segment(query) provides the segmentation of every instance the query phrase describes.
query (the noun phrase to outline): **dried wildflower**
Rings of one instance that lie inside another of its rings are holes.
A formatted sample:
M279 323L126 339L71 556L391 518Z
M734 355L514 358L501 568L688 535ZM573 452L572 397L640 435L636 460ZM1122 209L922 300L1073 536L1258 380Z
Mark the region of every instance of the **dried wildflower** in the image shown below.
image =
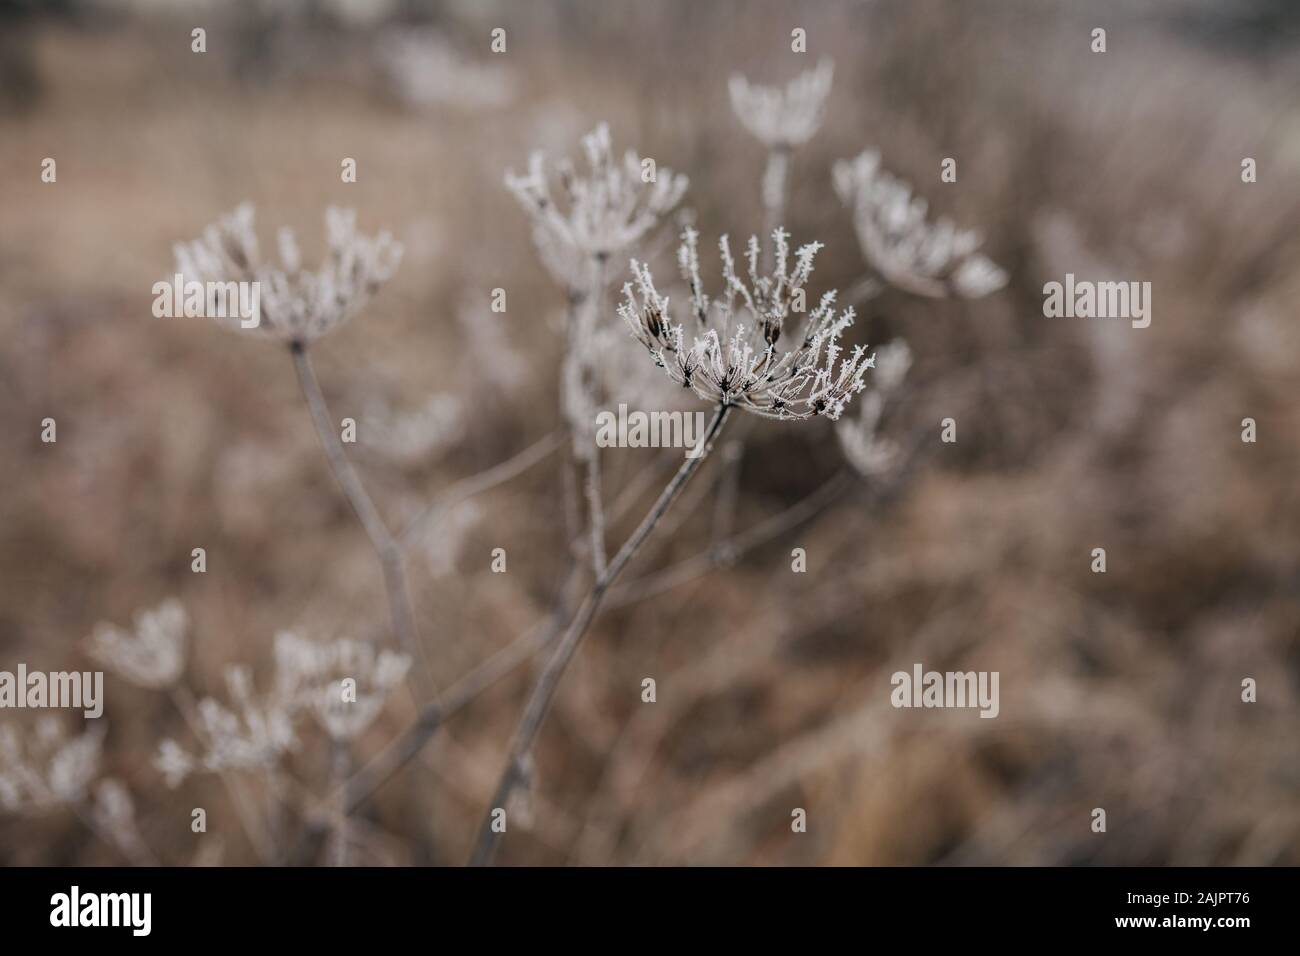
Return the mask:
M846 458L857 471L866 477L876 477L889 471L896 464L898 451L896 443L878 434L878 429L887 401L899 388L910 367L912 359L910 350L904 341L896 340L878 349L876 367L871 386L860 399L857 417L839 422L836 433Z
M230 770L263 770L275 767L284 755L296 749L298 743L294 733L291 710L280 700L255 695L251 676L245 667L233 666L227 668L225 678L232 705L228 706L213 698L204 698L198 702L195 717L195 731L201 752L192 755L172 739L164 740L153 764L164 776L168 785L174 787L192 772L222 772Z
M567 208L562 210L551 194L541 152L530 155L528 173L522 177L508 171L504 182L533 219L534 238L544 265L559 282L572 291L587 292L591 283L591 264L625 252L648 232L679 202L689 183L686 177L659 166L651 183L643 178L643 161L633 149L626 152L621 163L614 160L608 126L603 123L582 139L588 169L580 175L567 160L559 164L558 173Z
M753 85L742 75L732 75L729 84L731 104L736 116L748 131L769 148L783 150L804 144L815 134L822 122L825 102L830 91L833 77L833 62L823 58L816 67L802 72L783 88Z
M394 273L400 261L402 248L386 231L373 238L356 232L354 211L328 208L325 213L328 252L318 271L303 270L295 237L288 228L279 230L280 266L262 258L253 225L254 206L246 202L205 230L201 239L175 245L177 269L187 281L221 283L235 280L260 283L260 330L284 341L309 342L319 338L354 316ZM238 319L221 321L238 328Z
M879 152L867 150L851 161L838 161L833 168L834 186L843 203L852 210L855 228L863 253L870 266L893 285L916 294L935 297L954 295L965 298L979 298L1003 287L1007 274L977 250L982 240L976 231L958 229L948 218L927 222L927 202L912 195L912 186L881 169Z
M137 686L154 689L172 686L179 680L185 664L188 620L184 607L172 597L155 608L138 613L135 618L133 632L127 632L108 622L99 622L88 641L88 652L93 659Z
M78 803L85 797L91 782L99 772L104 731L97 725L74 737L69 737L62 721L58 717L46 716L38 721L30 734L24 736L13 726L0 726L0 808L13 812L41 811L61 805Z
M434 394L417 410L401 413L394 413L382 403L376 402L368 411L366 428L362 430L367 442L393 461L406 465L427 462L433 453L460 438L464 431L465 421L461 402L454 396L447 394Z
M864 389L863 377L875 360L859 345L842 359L839 339L854 319L853 309L835 311L835 291L827 292L800 322L798 315L819 243L812 243L797 249L792 270L786 232L776 229L774 267L772 274L759 276L760 246L757 237L751 237L746 252L748 283L737 276L728 238L722 237L719 244L725 289L712 300L705 294L700 276L696 231L687 228L679 252L679 265L690 290L691 316L685 320L694 333L693 345L686 347L686 328L670 319L667 299L658 295L649 269L634 260L631 267L637 284L626 283L620 313L638 339L672 379L710 402L742 408L764 417L801 420L818 414L837 420L853 394ZM794 344L787 349L777 347L782 341Z
M292 632L281 632L275 639L278 695L296 707L309 710L334 741L352 741L366 730L379 714L393 690L402 683L411 664L410 656L385 649L378 651L372 643L346 639L327 642L308 640Z

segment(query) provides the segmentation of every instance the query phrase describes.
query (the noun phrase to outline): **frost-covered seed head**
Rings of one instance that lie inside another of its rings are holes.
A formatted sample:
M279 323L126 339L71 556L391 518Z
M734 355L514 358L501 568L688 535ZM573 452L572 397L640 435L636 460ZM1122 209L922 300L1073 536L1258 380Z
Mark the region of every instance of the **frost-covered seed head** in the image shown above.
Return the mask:
M333 741L351 741L365 731L379 714L393 690L402 683L411 664L410 656L386 649L377 649L372 643L348 639L317 641L304 638L293 632L281 632L275 639L277 696L291 708L305 710L314 716ZM345 697L342 681L351 678L355 683L355 700L350 694Z
M824 58L813 68L800 73L784 88L753 85L744 76L737 74L730 78L729 89L732 108L739 120L751 134L771 149L789 149L807 142L816 133L822 122L825 103L831 88L833 76L833 62Z
M165 601L156 608L136 614L133 630L129 632L107 622L98 623L88 642L88 652L92 658L128 681L141 687L159 689L172 686L179 680L185 664L188 620L185 610L178 600L173 598Z
M700 275L697 232L688 228L683 234L677 262L690 291L689 315L679 324L672 320L667 299L659 294L649 269L633 259L631 265L634 281L626 284L619 312L633 334L671 378L712 403L736 406L764 417L801 420L818 414L837 420L854 393L864 389L864 376L875 360L861 345L844 355L839 339L855 318L852 308L835 311L835 292L829 291L803 316L796 305L806 301L806 287L820 243L806 244L791 255L786 232L774 231L774 267L768 275L759 274L761 250L757 237L750 238L745 251L746 278L739 276L728 239L724 235L719 243L723 289L712 299L705 293Z
M43 716L25 733L10 725L0 726L0 812L40 812L59 806L79 803L87 796L91 783L99 773L104 732L102 726L96 724L75 737L69 735L65 725L57 716Z
M867 150L854 159L837 162L833 168L833 184L843 203L852 211L855 228L864 257L888 282L905 291L932 297L956 296L970 299L982 297L1002 287L1007 281L1006 273L977 250L982 240L976 231L958 229L949 218L928 221L926 200L912 196L912 186L881 169L879 152Z
M328 251L318 271L304 270L294 234L286 228L278 232L279 265L262 258L254 226L254 206L246 202L205 230L201 238L175 246L176 268L186 282L257 281L260 286L260 323L257 330L282 340L304 343L316 340L353 317L394 273L402 256L402 247L387 231L371 238L356 231L355 211L329 207L325 214ZM218 320L238 329L238 316Z
M887 404L900 387L911 365L912 359L910 348L900 339L879 348L876 354L877 361L871 387L861 397L856 415L850 419L840 420L835 430L846 458L859 473L868 478L877 477L890 471L897 461L898 451L896 443L879 435L879 425Z
M567 159L557 164L557 175L563 195L563 203L553 197L541 152L532 153L525 176L508 171L504 183L532 218L534 240L544 265L556 280L573 292L589 288L592 259L601 261L626 253L678 204L688 185L687 177L658 165L653 183L642 180L643 159L633 150L626 151L620 163L613 155L608 125L602 124L582 139L586 168L580 173Z

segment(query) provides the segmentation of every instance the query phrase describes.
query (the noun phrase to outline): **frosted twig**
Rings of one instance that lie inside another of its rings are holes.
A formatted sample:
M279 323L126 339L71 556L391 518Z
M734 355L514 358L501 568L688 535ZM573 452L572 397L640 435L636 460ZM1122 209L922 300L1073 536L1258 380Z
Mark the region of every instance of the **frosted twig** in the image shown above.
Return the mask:
M611 608L621 607L656 596L697 578L715 567L732 563L742 555L800 525L820 512L830 503L854 487L855 482L849 470L841 470L809 494L786 509L768 518L752 528L718 542L704 551L661 570L616 587L610 593L607 606Z
M524 778L526 764L562 677L609 589L670 507L691 477L707 457L715 439L731 411L731 405L719 403L703 437L698 455L686 459L640 524L620 549L593 587L547 660L534 686L511 744L506 765L487 815L481 827L471 862L476 865L489 864L498 843L491 828L491 807L504 807Z

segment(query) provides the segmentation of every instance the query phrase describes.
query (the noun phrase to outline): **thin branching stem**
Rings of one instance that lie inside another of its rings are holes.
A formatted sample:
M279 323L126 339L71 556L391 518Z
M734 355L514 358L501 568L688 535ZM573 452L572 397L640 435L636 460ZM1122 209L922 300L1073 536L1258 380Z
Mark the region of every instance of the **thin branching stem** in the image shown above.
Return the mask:
M714 441L729 416L731 406L723 404L718 406L703 436L700 455L686 459L639 525L596 581L563 635L551 652L535 683L511 744L505 769L501 777L492 803L481 827L471 861L476 866L490 863L499 842L491 826L491 810L497 807L505 807L521 780L522 769L548 713L561 679L601 605L605 595L708 455Z
M400 544L410 546L422 529L432 528L457 506L518 476L543 460L559 447L563 437L559 431L553 431L509 458L483 471L459 480L446 488L441 494L404 527L399 536Z
M549 645L568 622L568 616L573 604L572 585L579 577L576 567L571 568L561 602L546 623L533 627L469 671L423 708L415 722L347 781L347 807L353 812L418 754L444 722ZM622 607L658 595L697 578L713 568L733 560L809 520L836 499L856 485L857 479L845 469L785 510L753 527L716 543L708 549L659 571L611 588L604 607ZM628 506L628 500L616 501L614 510L621 514Z
M773 146L768 152L761 188L764 213L764 238L770 237L777 228L785 226L785 215L788 187L789 170L792 150L787 146ZM769 249L768 257L769 263L771 256Z
M333 866L346 868L349 864L350 819L351 811L343 794L338 802L335 819ZM351 757L349 744L344 740L337 740L332 742L331 766L330 771L332 781L341 782L346 780L350 772Z
M602 492L599 449L593 447L586 463L585 494L588 503L591 553L593 572L598 578L607 570L607 559L605 547L605 517Z
M544 623L537 625L472 669L444 691L432 702L424 706L415 722L349 779L344 786L343 802L349 812L353 812L416 756L446 721L553 641L567 622L574 600L571 587L580 577L575 563L562 590L561 599L554 612Z
M397 540L390 532L358 474L346 456L306 347L302 342L294 341L289 345L299 383L331 471L362 525L378 557L387 594L394 633L399 643L420 665L414 672L420 699L428 698L431 682L423 647L418 637L405 572L402 550Z
M676 563L662 570L611 589L607 603L609 607L620 607L656 596L697 578L718 566L731 563L747 552L771 540L809 520L856 484L853 474L846 469L840 471L808 495L789 507L741 533L718 542L706 550Z

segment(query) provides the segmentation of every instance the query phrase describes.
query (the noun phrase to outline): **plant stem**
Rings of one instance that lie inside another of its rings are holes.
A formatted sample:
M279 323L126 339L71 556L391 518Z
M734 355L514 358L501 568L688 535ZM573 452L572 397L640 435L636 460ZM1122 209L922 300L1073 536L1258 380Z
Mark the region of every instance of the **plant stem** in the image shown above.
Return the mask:
M562 589L560 602L547 622L534 628L475 667L440 694L437 699L425 705L414 723L344 783L344 803L349 813L353 812L418 754L441 726L459 711L553 640L565 625L574 601L571 586L581 578L575 562Z
M769 150L761 187L764 215L765 241L770 238L772 233L779 227L784 226L788 176L790 163L791 151L788 147L775 147ZM768 254L769 260L774 252Z
M560 446L564 436L558 431L553 431L514 455L483 471L459 480L448 487L399 533L399 543L409 546L416 540L420 531L431 529L455 507L521 474L548 456Z
M607 568L607 559L605 547L605 519L601 486L601 477L599 448L592 448L586 463L585 495L588 503L589 513L590 542L593 572L598 577L604 574Z
M364 529L378 557L387 594L394 633L402 648L419 662L414 679L420 687L419 699L428 698L431 685L427 661L416 631L411 601L406 582L402 550L385 523L358 474L346 456L305 345L295 340L289 345L299 383L331 471Z
M471 861L474 866L490 863L499 842L491 827L491 811L497 807L505 807L520 781L522 767L546 718L559 683L601 605L603 598L707 456L731 409L730 405L719 405L701 441L701 454L686 459L639 525L598 578L562 637L553 649L535 683L511 744L506 765L480 831Z
M345 792L339 800L335 824L333 865L337 867L346 867L350 864L348 856L350 835L349 819L351 811L347 804ZM330 772L332 781L342 782L346 780L350 772L351 760L349 743L343 740L332 741L333 749Z

